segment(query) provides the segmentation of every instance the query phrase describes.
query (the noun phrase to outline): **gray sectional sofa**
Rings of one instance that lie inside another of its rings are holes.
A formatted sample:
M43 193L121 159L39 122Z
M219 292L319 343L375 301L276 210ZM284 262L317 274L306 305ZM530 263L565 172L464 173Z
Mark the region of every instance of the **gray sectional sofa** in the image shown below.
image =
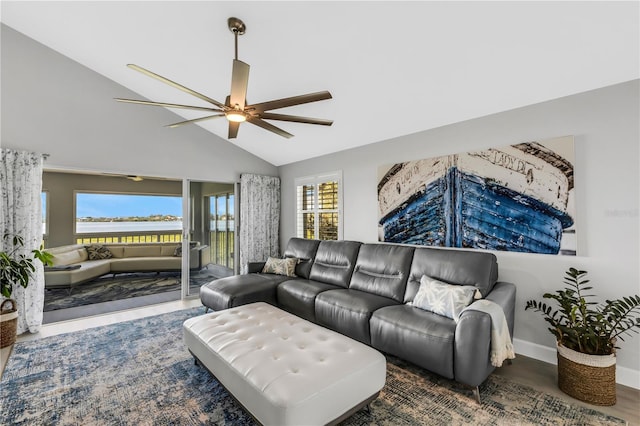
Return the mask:
M353 241L322 241L291 238L283 256L300 259L295 269L295 277L261 273L264 263L249 264L249 274L232 276L213 281L201 287L200 295L203 306L217 311L259 301L267 302L308 320L339 332L389 354L400 357L428 370L472 387L479 401L479 386L495 369L490 360L491 317L486 313L470 309L465 310L457 321L410 305L420 286L421 277L427 276L449 284L475 287L483 297L496 303L503 309L511 337L513 332L516 287L513 283L498 282L498 265L495 255L483 252L402 246L390 244L365 244Z

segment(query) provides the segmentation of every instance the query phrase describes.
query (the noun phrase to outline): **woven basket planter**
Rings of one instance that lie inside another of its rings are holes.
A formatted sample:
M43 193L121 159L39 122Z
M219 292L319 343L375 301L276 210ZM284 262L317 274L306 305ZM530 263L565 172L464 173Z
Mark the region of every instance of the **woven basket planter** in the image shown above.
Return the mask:
M6 299L0 306L0 348L6 347L15 343L16 339L18 314L15 300L11 299Z
M616 401L616 361L615 354L607 355L588 355L567 348L558 344L558 384L560 389L567 394L579 400L596 405L607 406L615 405Z

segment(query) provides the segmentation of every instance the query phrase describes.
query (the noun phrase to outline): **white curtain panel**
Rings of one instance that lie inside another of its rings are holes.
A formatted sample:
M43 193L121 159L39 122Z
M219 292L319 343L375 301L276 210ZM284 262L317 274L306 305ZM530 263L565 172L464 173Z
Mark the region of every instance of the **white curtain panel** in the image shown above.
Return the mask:
M2 196L0 212L0 227L2 234L19 235L25 240L24 254L31 256L31 250L39 248L42 241L42 211L41 201L42 179L42 155L35 153L2 148L2 157L0 165L0 186L2 190ZM44 269L41 261L35 261L36 270L32 275L29 285L26 289L17 284L13 286L12 298L16 300L18 307L18 313L17 334L27 331L34 333L39 332L43 318L44 294ZM3 238L0 242L0 250L4 251L10 249L7 245L10 241Z
M280 179L276 177L248 174L242 174L240 182L240 272L246 275L248 263L266 261L269 256L279 257L279 229L280 207Z

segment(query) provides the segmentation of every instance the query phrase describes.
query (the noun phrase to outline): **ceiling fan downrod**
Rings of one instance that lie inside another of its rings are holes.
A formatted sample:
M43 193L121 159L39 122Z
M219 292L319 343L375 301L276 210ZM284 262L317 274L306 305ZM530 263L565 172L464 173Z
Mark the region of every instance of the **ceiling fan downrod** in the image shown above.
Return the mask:
M230 31L233 32L235 41L235 59L238 60L238 36L243 35L246 31L246 26L243 21L238 18L234 17L230 17L228 20L228 26Z

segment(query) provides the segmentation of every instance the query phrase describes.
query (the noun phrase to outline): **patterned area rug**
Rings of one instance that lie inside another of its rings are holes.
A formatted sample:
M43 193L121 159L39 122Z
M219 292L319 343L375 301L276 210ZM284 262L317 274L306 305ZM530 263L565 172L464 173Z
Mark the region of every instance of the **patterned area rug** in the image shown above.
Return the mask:
M0 424L15 425L254 425L253 420L229 396L225 389L203 368L195 365L183 342L181 325L185 319L202 314L201 307L28 342L16 343L0 386ZM371 406L371 413L361 410L342 424L347 425L594 425L626 424L621 420L591 409L584 408L494 375L481 387L482 405L477 404L468 389L389 356L387 382L379 397ZM518 368L516 359L513 365L505 368Z
M109 274L73 288L71 292L67 289L49 289L45 291L44 311L46 312L104 302L180 290L181 272L152 272L150 273L139 273L119 274L114 277ZM192 273L190 279L192 288L197 294L197 287L222 276L218 271L204 269L199 272Z

